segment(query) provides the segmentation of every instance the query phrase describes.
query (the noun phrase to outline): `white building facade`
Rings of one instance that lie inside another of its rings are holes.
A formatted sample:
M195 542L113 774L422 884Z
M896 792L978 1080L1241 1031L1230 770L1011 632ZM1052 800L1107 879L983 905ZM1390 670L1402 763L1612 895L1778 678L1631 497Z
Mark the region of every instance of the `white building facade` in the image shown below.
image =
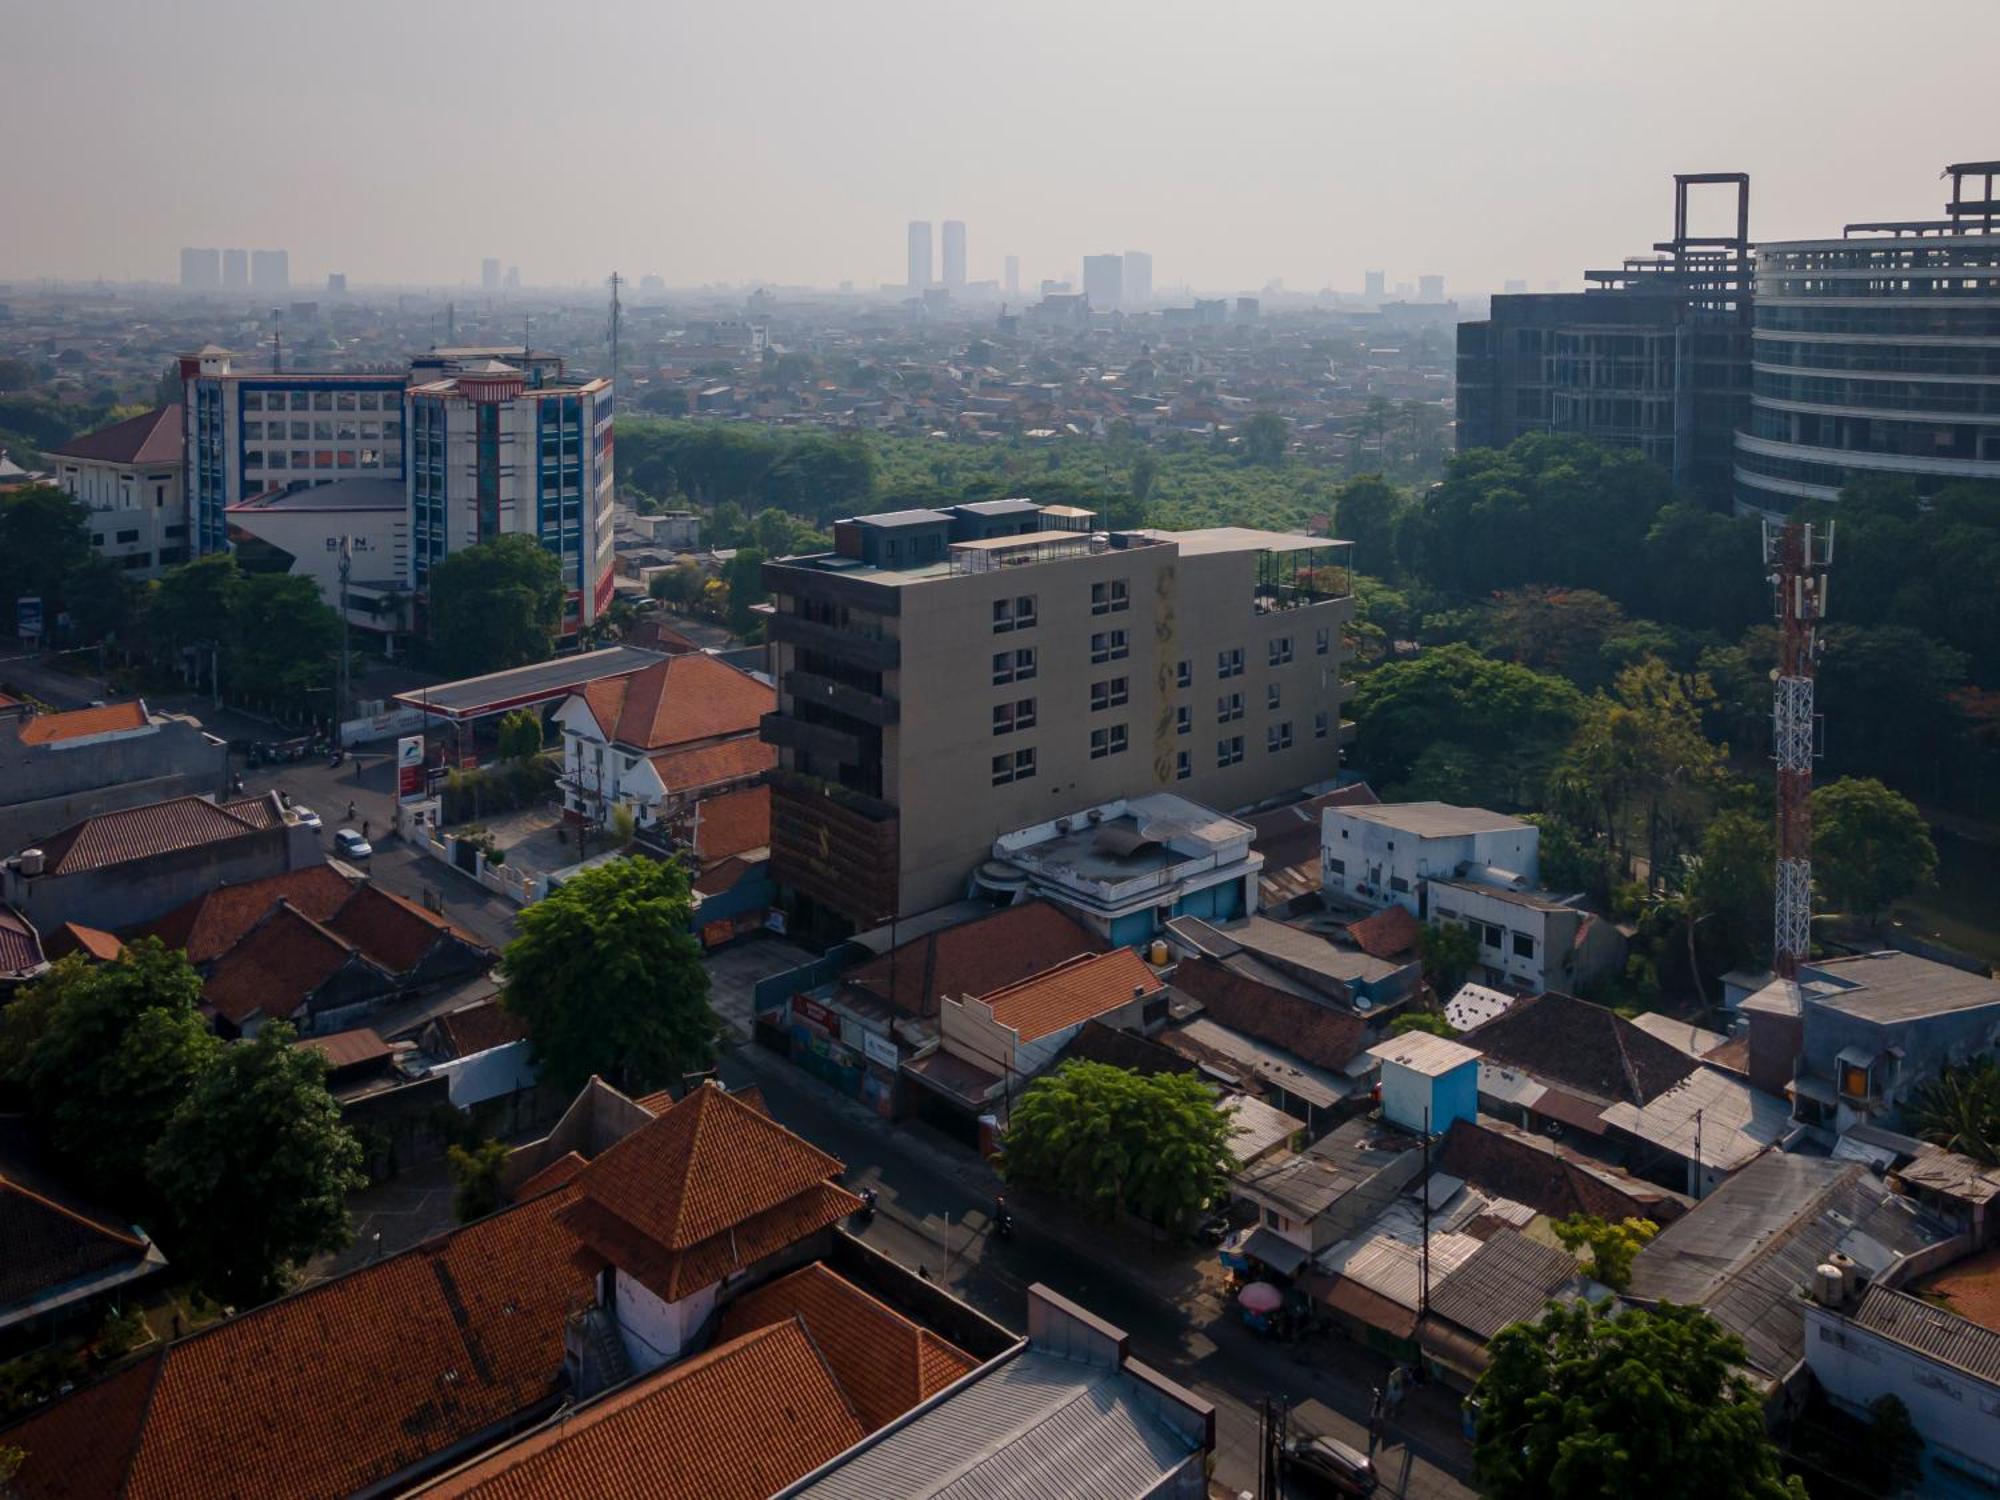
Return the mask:
M138 579L157 577L164 568L189 560L190 524L182 481L182 441L179 406L166 406L74 440L47 456L56 485L88 507L92 549Z
M1455 879L1469 875L1488 884L1528 890L1539 882L1538 829L1524 821L1478 808L1463 808L1439 801L1324 809L1322 820L1322 888L1338 900L1378 908L1398 903L1420 918L1427 917L1424 888L1430 878Z

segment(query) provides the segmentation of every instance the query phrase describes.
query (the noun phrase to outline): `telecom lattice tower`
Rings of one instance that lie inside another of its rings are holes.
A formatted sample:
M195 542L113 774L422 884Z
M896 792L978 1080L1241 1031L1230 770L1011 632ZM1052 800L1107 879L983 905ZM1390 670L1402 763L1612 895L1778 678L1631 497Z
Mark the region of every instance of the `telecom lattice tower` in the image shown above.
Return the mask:
M1816 630L1826 611L1827 571L1832 562L1833 522L1821 526L1800 522L1765 522L1764 551L1775 593L1775 611L1780 627L1780 662L1774 674L1774 757L1776 764L1777 827L1774 970L1780 977L1792 979L1809 955L1811 904L1811 809L1812 771L1818 740L1814 703L1814 672L1820 648Z

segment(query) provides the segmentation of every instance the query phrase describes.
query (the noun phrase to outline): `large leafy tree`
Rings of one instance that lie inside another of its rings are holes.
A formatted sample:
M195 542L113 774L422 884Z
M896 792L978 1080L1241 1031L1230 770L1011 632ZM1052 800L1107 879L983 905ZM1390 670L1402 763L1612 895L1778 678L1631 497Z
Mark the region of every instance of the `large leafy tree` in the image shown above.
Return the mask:
M7 1008L6 1057L9 1075L26 1090L31 1112L55 1147L91 1186L113 1202L138 1210L149 1203L145 1152L213 1066L219 1045L199 1013L200 981L183 956L148 937L129 944L117 962L99 966L71 956Z
M1629 1284L1632 1265L1638 1253L1658 1232L1658 1225L1652 1220L1636 1217L1611 1222L1598 1216L1579 1213L1554 1223L1551 1228L1564 1246L1573 1252L1587 1248L1591 1254L1590 1274L1603 1285L1622 1292Z
M560 561L530 535L510 533L456 552L432 568L429 580L429 612L432 641L438 665L447 672L476 675L544 660L551 654L562 623L565 588Z
M762 569L766 554L761 548L747 546L738 550L724 570L724 580L728 587L728 624L731 631L739 635L747 634L758 624L758 616L752 613L752 606L769 598L763 582Z
M1653 1500L1807 1500L1802 1480L1784 1478L1755 1393L1738 1369L1745 1357L1744 1345L1700 1309L1667 1306L1618 1312L1576 1304L1550 1306L1538 1323L1514 1324L1488 1344L1490 1363L1477 1388L1479 1411L1474 1461L1482 1493L1491 1500L1601 1500L1604 1496L1644 1495Z
M719 1032L697 943L690 931L691 901L686 874L678 865L632 856L588 869L518 915L518 934L504 956L504 1003L526 1021L544 1081L565 1092L578 1088L593 1074L603 1074L631 1091L659 1086L710 1061Z
M1952 747L1966 729L1953 695L1966 681L1967 655L1903 624L1861 627L1842 622L1825 630L1825 654L1819 668L1818 703L1828 717L1827 758L1835 770L1875 772L1928 795L1935 795ZM1845 599L1836 586L1834 599Z
M1406 779L1427 747L1440 743L1465 747L1481 758L1480 800L1514 806L1539 802L1545 776L1577 723L1586 700L1565 680L1490 658L1463 644L1440 647L1413 659L1386 663L1365 678L1352 699L1358 725L1354 760L1377 785L1394 786Z
M1770 819L1732 808L1715 815L1703 833L1699 858L1693 862L1686 881L1690 922L1698 925L1702 946L1724 970L1754 957L1767 942L1774 905L1775 842Z
M53 486L33 486L0 495L0 623L0 631L12 635L16 602L22 596L38 596L42 601L46 628L52 628L58 612L73 603L73 580L92 559L88 511L82 503Z
M1892 902L1928 885L1936 874L1936 850L1923 817L1909 800L1873 778L1844 778L1812 792L1814 876L1823 894L1837 908L1873 923Z
M251 1040L229 1045L178 1108L147 1154L150 1175L173 1220L173 1259L219 1301L240 1305L261 1301L284 1290L295 1264L318 1252L340 1249L351 1240L346 1195L364 1183L362 1146L341 1122L339 1107L326 1089L327 1061L315 1051L293 1046L295 1031L286 1023L270 1022Z
M253 574L242 576L232 595L228 626L230 648L225 681L233 677L235 689L260 698L294 702L313 690L329 688L335 680L341 637L339 615L324 602L313 579L291 574Z
M1060 1194L1097 1213L1129 1212L1163 1225L1182 1225L1220 1195L1233 1164L1227 1147L1233 1128L1210 1086L1189 1074L1146 1075L1109 1065L1075 1059L1032 1083L1013 1104L1005 1138L1003 1171L1008 1181Z
M1336 535L1354 543L1354 564L1368 572L1386 576L1394 564L1394 543L1397 521L1409 502L1403 492L1379 474L1361 474L1345 482L1336 494L1334 517Z
M1282 463L1290 440L1290 428L1284 416L1276 411L1260 410L1245 420L1240 430L1241 454L1245 462L1271 468Z
M1585 687L1600 685L1610 678L1605 657L1606 642L1626 625L1624 613L1615 602L1594 590L1534 586L1498 593L1488 614L1484 633L1493 654L1539 671L1557 673Z

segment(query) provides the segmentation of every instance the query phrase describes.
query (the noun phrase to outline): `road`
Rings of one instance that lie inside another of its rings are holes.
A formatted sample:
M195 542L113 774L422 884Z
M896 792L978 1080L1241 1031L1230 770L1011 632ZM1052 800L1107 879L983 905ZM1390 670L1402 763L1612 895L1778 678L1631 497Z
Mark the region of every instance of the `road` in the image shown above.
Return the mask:
M744 1043L726 1058L721 1073L731 1087L758 1084L775 1118L848 1163L847 1183L876 1188L881 1209L863 1233L876 1247L912 1268L919 1266L991 1317L1010 1327L1024 1328L1026 1289L1041 1281L1128 1331L1137 1355L1217 1406L1217 1481L1234 1493L1255 1486L1258 1401L1266 1392L1332 1409L1321 1429L1365 1449L1370 1392L1387 1378L1388 1361L1339 1337L1323 1336L1295 1345L1276 1345L1244 1326L1197 1268L1214 1254L1188 1250L1176 1273L1155 1247L1121 1244L1115 1235L1090 1242L1057 1238L1051 1224L1014 1193L1017 1235L1002 1243L989 1234L995 1181L985 1166L917 1123L890 1126L768 1051ZM1456 1436L1456 1401L1439 1389L1415 1393L1376 1458L1384 1496L1470 1497L1474 1492L1462 1482L1470 1452Z

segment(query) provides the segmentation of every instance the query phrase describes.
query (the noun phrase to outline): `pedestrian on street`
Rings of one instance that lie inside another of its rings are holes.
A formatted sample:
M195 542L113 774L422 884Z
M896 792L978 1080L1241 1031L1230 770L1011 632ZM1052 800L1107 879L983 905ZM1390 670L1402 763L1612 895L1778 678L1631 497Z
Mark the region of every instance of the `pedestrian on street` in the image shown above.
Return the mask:
M355 818L357 814L357 809L354 801L351 799L347 806L346 818L351 823Z

